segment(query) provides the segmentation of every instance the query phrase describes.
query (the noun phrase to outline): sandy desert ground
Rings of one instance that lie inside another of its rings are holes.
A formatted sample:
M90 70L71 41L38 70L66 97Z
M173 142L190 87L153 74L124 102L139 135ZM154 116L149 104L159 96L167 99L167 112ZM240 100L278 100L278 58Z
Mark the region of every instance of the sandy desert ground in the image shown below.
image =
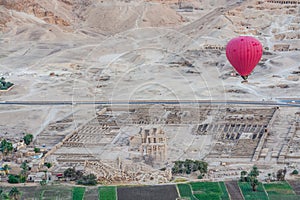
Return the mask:
M34 4L34 1L26 1L30 6L22 5L22 1L17 1L13 4L2 0L1 13L2 20L7 21L3 26L1 36L1 75L17 85L12 91L6 94L1 94L1 100L69 100L78 101L95 99L100 100L131 100L138 99L157 100L162 99L195 100L199 99L218 100L250 100L273 99L281 97L299 97L298 89L299 79L299 51L273 52L274 44L290 44L299 47L299 7L285 9L276 4L262 9L253 1L245 1L240 5L233 1L188 1L183 4L188 9L179 9L175 1L167 1L163 4L156 1L102 1L56 1L44 1ZM254 34L263 44L269 55L265 55L250 77L248 84L242 84L240 78L230 76L234 71L226 59L224 51L204 50L206 44L224 47L230 39L241 34ZM45 10L52 14L41 15ZM48 76L53 71L56 76ZM296 30L290 30L294 26Z

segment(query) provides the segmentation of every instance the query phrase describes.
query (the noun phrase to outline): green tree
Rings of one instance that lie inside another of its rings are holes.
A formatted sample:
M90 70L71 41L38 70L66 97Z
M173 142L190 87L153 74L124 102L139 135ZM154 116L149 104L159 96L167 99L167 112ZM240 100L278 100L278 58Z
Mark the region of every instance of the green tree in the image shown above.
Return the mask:
M247 176L246 178L247 172L248 171L241 171L240 181L243 182L247 182Z
M76 177L76 171L74 167L72 168L67 168L64 172L64 177L69 178L71 180L76 180L77 175Z
M48 168L51 168L52 166L52 164L48 162L45 162L44 165L45 166Z
M258 177L259 175L259 171L257 167L257 166L254 165L252 169L249 174L251 175L249 176L253 176Z
M254 165L252 169L248 175L248 179L252 188L253 191L256 191L257 187L259 183L258 179L257 178L259 175L259 171L257 167L257 166Z
M197 169L201 172L199 173L205 174L203 173L207 173L207 171L208 163L207 163L203 161L196 160L195 163L197 167Z
M19 177L19 182L21 183L25 183L26 181L27 176L21 174Z
M19 183L19 178L17 176L10 174L8 177L8 182L11 183Z
M13 146L11 142L6 141L6 139L3 139L0 144L0 150L3 154L5 156L9 154L9 153L13 151Z
M97 183L97 177L93 174L89 174L85 176L84 174L77 182L77 184L88 185L96 185Z
M20 196L20 191L15 187L14 187L10 190L9 195L9 197L15 200L18 200Z
M296 170L293 170L291 174L294 175L298 175L299 171L298 173L298 170L294 169Z
M41 182L40 180L40 185L43 186L45 186L47 182L45 181L47 180L42 180Z
M3 166L3 171L4 169L6 176L9 172L10 167L6 164Z
M33 135L31 134L26 134L23 139L24 139L25 144L28 145L33 141Z
M250 178L250 183L253 191L256 191L257 187L259 183L258 179L256 177L252 176Z
M195 161L187 159L184 161L176 161L175 160L174 165L172 168L172 173L175 174L185 174L183 173L189 174L198 170L199 170L201 174L203 174L207 173L207 169L208 165L206 162L197 160Z
M24 175L26 175L29 169L29 167L26 162L23 162L20 167L21 168L22 168L21 174Z
M286 170L284 169L279 169L277 172L277 180L280 181L284 181L285 180Z
M36 147L34 147L34 152L36 153L40 153L40 148Z

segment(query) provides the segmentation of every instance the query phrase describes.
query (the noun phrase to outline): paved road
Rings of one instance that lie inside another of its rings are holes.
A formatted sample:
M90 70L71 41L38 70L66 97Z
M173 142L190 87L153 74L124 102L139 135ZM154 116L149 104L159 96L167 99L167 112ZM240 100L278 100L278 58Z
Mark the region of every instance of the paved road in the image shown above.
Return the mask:
M300 100L298 99L293 100L292 98L288 100L270 101L222 101L200 100L184 100L180 101L174 100L145 100L127 101L123 100L111 101L0 101L0 105L137 105L141 104L148 105L158 104L183 105L220 105L242 105L273 106L279 106L300 107Z

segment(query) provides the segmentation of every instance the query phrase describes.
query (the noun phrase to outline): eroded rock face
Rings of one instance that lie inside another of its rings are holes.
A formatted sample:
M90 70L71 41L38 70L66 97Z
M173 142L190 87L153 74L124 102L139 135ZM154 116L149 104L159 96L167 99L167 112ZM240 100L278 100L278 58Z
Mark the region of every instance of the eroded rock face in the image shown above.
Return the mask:
M8 13L7 13L5 8L0 8L0 31L1 31L6 27L6 23L8 23L11 19L11 18Z
M55 14L54 11L48 9L42 6L40 2L36 0L0 0L0 5L3 5L5 8L18 11L20 12L24 12L30 14L32 14L37 17L40 18L48 23L54 24L62 26L69 26L70 22L62 17ZM72 2L68 0L60 0L60 3L63 3L68 5L72 5Z

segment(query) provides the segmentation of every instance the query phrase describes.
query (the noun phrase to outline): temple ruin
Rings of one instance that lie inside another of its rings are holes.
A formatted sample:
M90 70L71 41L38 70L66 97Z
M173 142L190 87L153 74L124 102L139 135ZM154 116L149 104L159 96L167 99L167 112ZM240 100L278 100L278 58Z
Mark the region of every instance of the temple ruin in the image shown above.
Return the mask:
M150 129L141 129L141 131L136 135L130 138L129 145L132 150L136 150L140 152L141 153L141 157L147 156L152 158L156 160L162 161L166 159L167 147L167 139L163 129L152 128Z
M254 106L188 105L149 104L151 105L109 106L103 107L97 112L97 116L70 133L47 154L44 161L56 163L52 173L60 173L68 167L73 167L97 174L98 179L106 183L123 182L135 182L151 181L163 183L171 179L169 171L174 161L189 159L203 159L210 162L220 161L233 164L235 159L240 163L263 162L267 160L271 163L285 163L294 160L300 156L297 137L300 133L299 122L299 115L295 115L293 126L286 134L288 139L276 138L277 124L284 123L285 109L269 106ZM269 148L274 146L273 141L279 143L273 148ZM168 171L159 171L163 167ZM152 176L156 174L159 179Z

